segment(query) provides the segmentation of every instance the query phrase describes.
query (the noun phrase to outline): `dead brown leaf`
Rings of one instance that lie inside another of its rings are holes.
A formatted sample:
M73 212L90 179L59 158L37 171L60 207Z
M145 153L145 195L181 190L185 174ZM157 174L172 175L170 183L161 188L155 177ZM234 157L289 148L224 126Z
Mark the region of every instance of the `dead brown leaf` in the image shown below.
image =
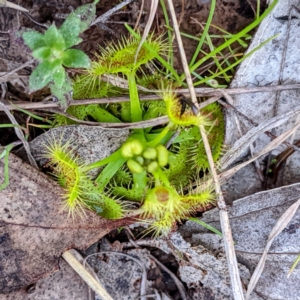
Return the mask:
M130 218L117 221L110 221L103 219L88 211L85 217L72 220L62 209L60 197L62 190L56 183L43 174L25 163L12 154L9 161L10 173L10 183L8 187L0 192L0 293L7 293L21 288L49 275L58 269L58 259L63 252L71 248L84 249L91 245L113 229L131 223ZM3 179L3 164L0 160L0 183Z

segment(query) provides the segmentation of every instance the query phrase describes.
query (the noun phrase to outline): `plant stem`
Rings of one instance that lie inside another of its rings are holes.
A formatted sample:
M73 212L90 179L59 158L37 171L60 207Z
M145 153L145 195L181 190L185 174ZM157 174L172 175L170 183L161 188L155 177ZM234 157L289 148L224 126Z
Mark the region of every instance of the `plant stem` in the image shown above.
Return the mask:
M131 121L132 122L137 122L142 121L142 110L140 104L138 92L136 82L135 76L135 72L132 72L127 74L128 83L129 87L130 101Z
M134 173L133 175L134 189L145 189L147 185L147 177L146 173L147 174L145 170L143 172L138 174Z
M104 189L104 188L116 173L122 166L125 163L127 159L122 157L120 159L110 162L102 171L95 181L98 185L98 187L100 191Z
M148 147L151 147L152 148L158 145L168 133L173 124L172 122L169 122L167 126L165 127L164 128L154 139L147 143Z
M171 185L167 177L164 172L163 172L161 168L158 168L156 172L155 172L157 176L163 184L167 187L171 187Z

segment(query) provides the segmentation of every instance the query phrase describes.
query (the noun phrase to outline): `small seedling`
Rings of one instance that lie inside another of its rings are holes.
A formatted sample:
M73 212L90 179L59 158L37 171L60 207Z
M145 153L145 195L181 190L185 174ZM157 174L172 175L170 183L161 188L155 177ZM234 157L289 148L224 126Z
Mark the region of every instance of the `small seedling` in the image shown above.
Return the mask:
M64 67L79 68L88 68L90 65L90 58L83 52L76 49L71 49L72 46L79 44L82 40L78 35L86 30L91 22L95 17L95 7L99 0L95 0L92 4L83 5L70 14L59 29L53 24L48 28L44 34L31 30L24 32L22 36L26 44L32 51L32 56L37 59L40 63L32 73L29 80L29 88L31 92L41 89L49 84L52 94L57 97L62 108L66 109L68 105L68 99L66 95L72 92L70 81Z

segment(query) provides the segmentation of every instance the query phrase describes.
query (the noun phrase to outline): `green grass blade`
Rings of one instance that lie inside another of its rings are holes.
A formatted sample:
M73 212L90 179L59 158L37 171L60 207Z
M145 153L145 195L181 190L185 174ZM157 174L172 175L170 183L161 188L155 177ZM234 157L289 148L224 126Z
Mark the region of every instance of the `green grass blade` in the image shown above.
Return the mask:
M83 168L83 171L89 171L93 169L98 168L105 165L118 160L122 159L123 157L121 153L121 149L119 149L113 153L109 156L96 162L86 166L86 167Z
M208 35L208 31L210 27L211 22L214 14L216 4L216 0L212 0L211 3L209 15L206 23L202 34L196 49L192 58L189 64L189 67L193 66L199 54L200 50L201 50L206 37Z
M230 70L234 67L239 64L248 57L252 55L255 52L262 47L271 40L277 37L277 35L275 36L270 38L265 41L244 56L240 59L232 64L227 68L217 73L212 75L212 76L206 78L195 83L194 82L194 86L196 86L203 83L206 83L206 81L213 79L216 77L217 77Z
M211 226L204 222L196 218L190 218L187 220L195 222L209 230L215 233L222 238L223 236L221 232L212 226Z
M214 51L215 48L213 44L209 35L208 33L206 36L206 39L211 52ZM213 59L217 68L222 71L223 70L221 65L216 57L213 57ZM225 74L224 80L225 78L226 82L230 82L230 78L227 75L225 71L224 76Z
M295 268L298 264L300 261L300 254L299 254L294 262L291 267L288 273L288 277L291 275Z
M16 109L33 118L39 120L43 122L46 122L52 125L53 125L53 122L42 117L36 115L27 110L20 107L12 103L10 104L13 105Z
M26 131L26 128L16 124L0 124L0 128L12 128L10 127L16 128L20 128L22 130Z
M6 188L9 184L9 154L12 149L16 146L22 143L20 142L15 142L6 146L0 155L0 159L5 158L3 159L4 165L4 180L2 184L0 186L0 191Z
M190 72L194 71L206 61L221 51L226 48L231 44L244 36L253 29L257 26L258 26L261 21L272 11L277 4L279 0L274 0L261 16L249 25L238 33L233 37L218 47L212 52L198 61L192 66L190 68ZM185 77L185 74L180 75L180 80L184 81Z
M164 17L166 24L166 28L171 28L170 27L170 23L166 7L164 0L160 0L160 4L162 8ZM168 51L168 61L169 65L173 67L174 60L173 51L170 46L170 49ZM172 45L173 41L172 33L170 29L168 29L167 33L168 35L169 44Z
M97 178L95 182L97 183L99 189L102 190L105 188L105 187L116 173L122 166L126 161L127 159L122 157L122 158L119 159L115 161L111 162L102 170L100 174Z

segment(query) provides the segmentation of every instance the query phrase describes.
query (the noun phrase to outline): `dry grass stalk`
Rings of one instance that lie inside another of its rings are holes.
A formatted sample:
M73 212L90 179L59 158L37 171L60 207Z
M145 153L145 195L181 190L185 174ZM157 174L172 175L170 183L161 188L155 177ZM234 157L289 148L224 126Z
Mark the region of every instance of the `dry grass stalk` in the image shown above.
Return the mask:
M224 244L228 265L231 281L233 295L235 300L243 300L244 298L243 290L240 278L238 267L230 225L228 213L226 209L226 204L223 197L217 174L216 170L212 156L210 147L205 130L201 125L200 130L203 143L205 147L207 158L210 166L210 170L212 175L215 186L216 193L218 198L218 204L220 211L220 221L224 239ZM198 107L198 104L195 90L193 84L186 57L182 42L178 24L172 0L168 0L168 3L171 14L173 25L177 40L182 62L187 82L189 89L192 102Z

